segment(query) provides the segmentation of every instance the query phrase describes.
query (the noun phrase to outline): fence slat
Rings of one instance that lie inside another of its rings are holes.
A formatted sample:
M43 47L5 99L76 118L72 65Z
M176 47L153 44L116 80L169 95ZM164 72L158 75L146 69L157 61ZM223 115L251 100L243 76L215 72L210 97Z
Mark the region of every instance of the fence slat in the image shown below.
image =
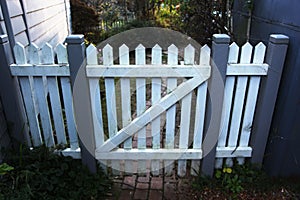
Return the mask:
M233 76L228 76L226 78L223 104L221 122L220 131L220 135L218 141L218 147L225 147L228 134L230 115L231 111L233 94L235 82L235 77ZM232 43L229 48L228 63L236 63L238 62L239 52L239 48L237 44L236 43ZM223 159L221 158L217 158L215 163L215 167L218 168L222 168L223 163Z
M240 126L242 119L242 114L247 85L248 77L246 76L239 76L237 79L236 91L235 94L232 115L230 130L230 132L228 142L228 147L236 147L238 138L239 136ZM242 47L240 63L244 63L246 64L250 63L252 54L252 46L249 44L251 43L247 43ZM226 165L231 167L233 164L231 157L226 160Z
M184 97L183 98L181 102L181 112L180 127L179 148L182 149L186 149L188 148L190 123L191 107L192 94L191 92ZM187 65L194 64L195 50L193 46L192 45L188 45L184 50L184 64ZM182 177L186 174L186 169L187 165L186 164L186 160L178 160L178 175Z
M251 131L253 120L256 105L259 88L260 82L260 76L251 76L250 78L248 91L246 103L244 112L244 116L241 129L241 133L239 145L241 147L247 147L249 142ZM255 48L253 60L254 65L255 64L261 64L263 63L266 49L265 45L263 43L259 43ZM239 158L237 159L239 164L244 164L244 158Z
M151 122L152 140L152 148L155 149L159 149L160 147L160 125L161 117L159 116ZM152 100L152 105L153 105L159 101L161 97L161 78L153 78L152 81L152 89L151 87L152 96L151 94ZM152 64L162 64L162 48L158 45L156 44L152 49ZM151 165L151 170L153 175L157 176L159 175L160 161L158 160L152 160Z
M30 78L30 77L19 77L19 80L23 96L27 117L28 117L29 127L34 146L38 146L42 144L42 140L41 133L37 116L38 114L36 107L34 92L33 87L31 87ZM16 60L16 64L22 65L27 63L25 51L24 46L17 42L14 48L14 52Z
M143 78L137 78L136 81L136 95L137 117L141 115L146 109L146 80ZM146 64L145 46L139 44L135 50L135 58L136 64L142 65ZM138 149L145 149L146 147L146 127L143 127L138 133L138 142L137 140ZM146 161L139 161L138 164L138 172L145 173L146 171Z
M166 112L166 135L165 148L168 149L173 149L174 147L175 126L176 124L176 104L175 104L169 108ZM178 48L173 44L168 47L168 65L173 65L178 64ZM177 78L168 78L167 81L167 93L171 92L176 88L177 84ZM174 161L164 161L165 173L167 175L171 175L172 172L174 167Z
M109 138L113 137L118 131L117 122L116 102L115 89L115 82L114 78L105 78L105 89L106 97L107 115ZM110 45L106 45L103 49L103 63L105 66L109 66L113 64L113 50L111 46ZM120 163L117 161L112 161L111 164L113 174L117 175L118 173L116 169L120 169Z
M77 134L73 109L73 101L71 87L70 81L69 77L61 77L60 80L62 91L64 110L64 112L66 119L68 133L70 146L71 150L75 150L79 147ZM68 64L68 59L66 47L62 44L58 44L56 48L57 57L58 63L63 65Z
M130 79L128 78L122 78L120 79L121 87L121 96L122 116L122 126L124 127L128 125L132 120L131 113L131 102L130 83ZM121 65L128 65L129 63L129 49L124 43L119 49L120 66ZM126 160L124 164L125 172L132 172L133 168L132 161L130 161ZM129 137L124 143L124 149L128 150L132 149L132 137Z
M202 147L202 142L204 126L205 110L206 105L207 85L207 81L204 82L204 83L199 86L198 85L197 91L196 104L195 119L194 130L193 149L201 149ZM211 54L210 48L206 45L201 48L200 55L199 64L202 65L209 65L210 63L210 52ZM191 175L195 175L199 174L200 166L200 160L193 160L191 164Z
M57 138L57 144L67 144L65 132L65 129L63 121L61 104L59 91L58 86L57 77L48 77L47 79L47 83L49 91L51 106L54 123L56 136ZM43 64L54 64L54 55L52 47L47 43L43 46L42 51L41 59L42 63Z

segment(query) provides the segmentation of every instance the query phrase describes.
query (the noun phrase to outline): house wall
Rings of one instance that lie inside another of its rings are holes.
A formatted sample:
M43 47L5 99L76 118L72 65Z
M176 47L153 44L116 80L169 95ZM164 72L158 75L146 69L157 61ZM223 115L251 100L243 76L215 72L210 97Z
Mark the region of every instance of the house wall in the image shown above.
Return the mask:
M24 46L28 45L30 40L40 46L47 42L54 46L58 43L63 41L70 32L70 21L69 0L23 0L24 4L22 10L22 5L20 0L7 0L7 5L11 21L12 27L16 42L21 42ZM3 30L3 33L7 33L2 14L0 16L1 29ZM26 28L25 19L27 19L27 26ZM25 31L28 26L28 33ZM23 9L25 12L25 15L23 15Z
M10 141L7 128L6 120L4 115L2 103L0 98L0 164L2 160L4 156L4 155L2 151L3 150L8 146L10 145Z
M254 0L254 5L253 16L251 24L251 29L250 42L255 43L261 40L267 42L270 34L277 33L288 35L290 39L287 55L282 78L278 97L272 123L264 161L264 166L266 170L270 175L279 176L285 176L300 175L300 116L300 91L299 89L300 81L300 17L299 12L300 0ZM237 0L237 4L235 8L235 27L243 27L247 19L244 9L240 4L240 0ZM244 34L242 34L240 40L245 40ZM238 31L243 33L243 30Z

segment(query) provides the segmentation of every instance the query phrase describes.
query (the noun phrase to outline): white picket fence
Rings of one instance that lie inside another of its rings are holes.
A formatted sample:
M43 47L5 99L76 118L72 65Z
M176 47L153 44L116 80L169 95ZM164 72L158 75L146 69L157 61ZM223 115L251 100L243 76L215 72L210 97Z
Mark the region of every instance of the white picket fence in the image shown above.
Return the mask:
M135 172L142 172L149 171L157 175L162 167L165 167L165 173L170 174L176 165L178 175L184 176L189 169L193 175L199 171L200 161L203 155L202 147L207 96L207 81L210 76L211 64L210 49L206 44L200 50L200 57L196 60L195 55L196 49L189 44L184 50L184 62L179 65L178 56L178 48L172 44L167 50L167 60L163 61L163 51L159 45L155 45L152 49L151 61L147 61L145 48L140 44L135 50L135 63L130 65L129 48L123 44L119 49L119 64L114 64L112 47L108 45L102 50L103 56L100 60L96 46L91 45L86 49L87 59L86 72L90 87L91 102L93 113L93 122L96 145L95 155L98 160L120 171ZM44 45L41 50L32 43L28 48L28 56L26 56L24 47L18 42L14 49L16 60L16 64L11 65L11 73L19 79L29 124L33 147L44 143L48 146L55 146L62 144L66 146L65 154L78 157L79 153L77 136L73 113L72 96L69 78L70 75L66 48L60 43L56 48L58 65L54 63L55 58L52 47L48 44ZM235 157L241 165L246 157L251 157L252 149L249 145L252 125L260 83L260 77L267 75L268 65L263 63L266 46L262 43L257 44L252 54L253 48L248 42L240 49L236 44L231 43L229 53L220 134L216 151L216 168L221 168L225 162L230 167L233 163ZM98 65L98 60L104 61ZM106 92L100 92L104 87ZM191 165L186 164L191 160Z

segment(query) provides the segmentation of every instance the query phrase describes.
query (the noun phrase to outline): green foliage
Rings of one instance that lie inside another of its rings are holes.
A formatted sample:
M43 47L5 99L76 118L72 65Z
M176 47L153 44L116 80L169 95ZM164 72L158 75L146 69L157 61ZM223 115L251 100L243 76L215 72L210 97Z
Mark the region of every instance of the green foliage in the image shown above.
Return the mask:
M105 197L106 193L110 190L111 182L100 169L96 174L91 174L86 167L82 165L80 160L75 160L69 157L63 157L56 154L44 147L40 147L32 150L22 149L22 156L16 155L12 155L8 163L12 166L14 166L14 170L9 170L0 178L0 198L7 197L4 199L100 199Z
M4 175L13 170L15 168L11 166L6 163L2 163L4 164L0 164L0 176L3 175Z

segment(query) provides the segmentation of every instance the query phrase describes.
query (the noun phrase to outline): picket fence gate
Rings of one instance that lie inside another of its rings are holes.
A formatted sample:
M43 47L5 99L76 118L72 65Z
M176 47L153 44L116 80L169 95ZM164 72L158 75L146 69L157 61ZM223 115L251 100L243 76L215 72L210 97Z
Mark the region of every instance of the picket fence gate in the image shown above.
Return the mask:
M86 48L86 79L89 84L92 115L93 133L88 133L95 139L95 158L113 169L113 174L119 171L143 173L150 170L154 175L160 174L160 169L164 168L166 174L170 174L175 166L179 176L184 176L188 170L193 174L198 173L201 165L200 161L203 157L202 144L204 135L208 94L208 81L210 77L212 65L210 48L206 45L197 50L190 44L184 50L184 61L178 62L178 48L174 45L169 46L166 52L167 60L163 61L163 50L157 43L152 49L151 61L146 61L146 49L140 44L135 50L135 64L130 64L129 48L124 44L119 49L119 60L117 65L113 59L113 48L108 44L103 48L101 59L96 47L91 45ZM62 154L80 158L80 151L73 109L72 89L70 82L70 73L67 49L62 43L55 48L56 54L47 42L40 50L34 43L25 49L19 42L14 48L16 63L10 66L11 74L18 78L22 94L30 131L27 143L31 146L37 146L45 143L48 147L63 145L65 149ZM251 132L260 85L261 76L267 76L269 65L264 62L266 47L263 43L257 44L254 49L251 44L247 43L240 48L236 43L232 43L229 48L224 95L222 113L219 136L215 156L215 168L221 168L225 163L228 167L233 165L233 158L237 158L238 164L243 164L245 158L251 157L253 148L249 145ZM200 51L200 59L195 59L195 50ZM104 62L98 64L99 59ZM191 165L187 164L191 159Z

